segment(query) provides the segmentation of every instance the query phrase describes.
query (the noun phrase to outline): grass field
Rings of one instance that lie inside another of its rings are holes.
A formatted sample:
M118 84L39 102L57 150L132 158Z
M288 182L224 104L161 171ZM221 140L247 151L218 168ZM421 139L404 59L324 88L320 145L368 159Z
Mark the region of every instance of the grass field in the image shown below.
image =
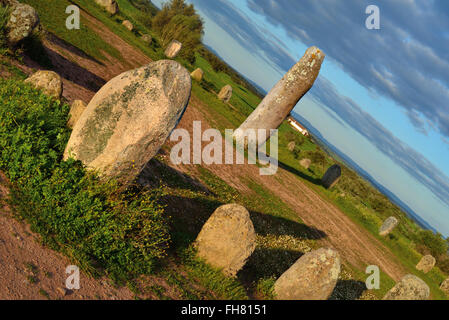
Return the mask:
M206 294L188 289L190 281L195 280L221 298L238 299L247 299L249 291L253 297L272 298L272 286L276 278L302 254L318 247L319 242L308 237L306 226L294 211L268 190L250 179L245 182L252 194L243 195L205 168L199 167L197 176L214 194L207 194L188 185L168 168L162 159L158 159L162 181L154 181L162 191L164 205L175 199L189 200L199 211L192 221L167 210L173 216L170 233L173 242L171 253L176 261L180 261L189 276L184 278L169 270L156 270L185 292L185 298L204 298ZM310 139L306 138L285 123L279 129L279 161L296 173L297 177L325 199L338 207L354 221L376 237L392 251L409 272L415 274L428 283L434 299L448 299L438 286L447 276L436 267L427 275L416 270L415 266L421 257L416 248L416 234L420 228L386 198L365 181L344 166L344 177L334 189L327 190L316 184L328 167L336 162ZM156 35L142 23L141 12L125 0L118 0L121 11L119 15L113 17L89 0L57 1L23 0L36 8L46 29L67 42L77 47L88 55L102 61L106 59L102 51L120 60L127 59L94 32L83 18L80 31L68 31L65 27L65 7L73 2L105 24L110 30L154 60L163 58L163 50L159 47ZM258 235L258 248L237 280L227 278L195 258L191 246L196 230L205 222L204 218L220 205L228 202L237 202L246 206L251 213ZM200 66L205 73L202 83L193 82L193 94L205 104L211 117L210 124L223 132L225 128L237 128L260 102L260 98L254 93L233 81L228 74L215 72L209 63L199 54L194 65L179 60L191 70ZM399 217L402 224L388 238L378 237L378 229L384 219L391 215ZM345 264L341 281L353 280L357 285L366 278L365 271ZM227 84L232 85L234 94L229 105L217 99L215 93ZM380 299L394 284L393 280L382 273L381 290L372 293ZM139 39L142 33L151 34L155 40L150 48ZM351 287L341 285L336 297L351 297ZM305 157L313 159L313 165L307 170L299 166L299 160ZM135 32L130 32L120 24L125 19L131 20L136 28ZM110 268L122 274L123 262L108 262ZM294 140L296 145L294 152L288 150L287 145ZM282 234L281 230L289 230L288 235ZM63 246L68 245L62 236ZM154 292L159 292L159 288L153 287ZM83 261L80 253L76 258Z

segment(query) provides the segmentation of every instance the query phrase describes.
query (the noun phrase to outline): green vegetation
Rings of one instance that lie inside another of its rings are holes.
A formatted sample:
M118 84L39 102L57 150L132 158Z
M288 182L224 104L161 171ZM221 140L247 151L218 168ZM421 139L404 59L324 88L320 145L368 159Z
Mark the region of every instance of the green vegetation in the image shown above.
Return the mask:
M6 28L9 17L10 11L9 7L6 7L0 6L0 54L3 55L5 54L7 50L6 35Z
M181 56L189 62L194 64L197 50L201 47L201 42L204 31L203 22L199 15L195 11L193 4L187 5L184 0L170 0L170 2L164 4L163 8L155 16L152 21L152 27L158 34L161 40L163 47L165 47L173 40L178 40L183 44L183 48L181 51Z
M0 169L6 173L11 182L11 203L17 211L17 215L30 223L32 230L42 235L42 241L52 248L63 252L74 260L85 270L95 275L106 273L116 280L122 280L153 271L157 260L165 256L169 238L167 221L162 207L158 201L162 192L158 189L147 191L137 189L120 192L119 187L114 181L102 182L93 174L88 174L80 163L72 160L62 162L62 155L70 133L66 126L69 107L53 100L37 91L14 80L0 80L0 99L2 103L0 107Z

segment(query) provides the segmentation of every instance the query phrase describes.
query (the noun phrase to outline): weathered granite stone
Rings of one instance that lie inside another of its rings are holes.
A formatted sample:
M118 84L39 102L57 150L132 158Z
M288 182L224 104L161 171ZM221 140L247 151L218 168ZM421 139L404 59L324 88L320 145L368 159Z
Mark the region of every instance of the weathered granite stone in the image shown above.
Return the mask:
M287 147L290 152L293 152L296 146L296 143L293 141L291 141L288 145Z
M341 167L338 165L332 165L327 171L324 175L322 179L322 184L325 188L329 189L336 185L341 176Z
M104 7L105 10L112 15L114 15L118 13L119 9L117 2L114 0L95 0L96 3L101 6Z
M69 115L69 119L67 125L69 128L73 128L87 107L85 103L80 100L76 100L72 103Z
M430 290L428 286L424 281L417 277L413 275L407 275L402 278L400 282L395 285L385 296L382 300L427 300L430 295Z
M185 68L175 61L169 60L160 60L137 69L125 72L111 80L97 92L76 124L74 128L64 154L66 160L70 156L82 161L88 168L97 170L101 175L117 178L124 183L132 182L144 167L159 150L180 120L187 106L191 91L191 76Z
M61 77L56 73L52 71L46 71L40 70L35 73L23 82L28 83L40 90L44 93L57 99L61 98L63 90L63 83Z
M416 269L422 271L423 273L427 273L431 271L432 270L436 263L436 259L434 257L430 255L425 255L427 256L424 256L418 264L417 263Z
M449 278L447 278L447 279L443 281L440 287L440 289L448 295L449 295Z
M319 73L325 55L319 48L312 47L307 50L305 54L297 64L293 66L265 97L256 109L245 121L235 133L234 138L238 141L244 141L246 145L252 145L261 146L268 140L271 134L270 130L279 128L279 127L299 101L309 90L312 86ZM267 130L265 139L255 137L256 141L249 141L245 135L248 129L263 129Z
M132 23L128 20L124 20L122 23L124 27L125 26L129 31L133 31L134 27Z
M173 59L177 57L180 52L182 48L182 43L176 40L173 40L167 47L165 51L165 56L169 58L169 59Z
M302 159L300 162L300 164L303 168L308 169L309 169L311 164L312 164L312 161L309 159L305 158L306 159Z
M203 70L200 68L198 68L191 73L191 77L198 82L201 82L204 74Z
M231 85L225 85L220 91L218 95L218 98L224 102L227 103L229 103L230 99L232 98L233 90Z
M337 283L340 272L340 258L338 253L332 249L326 248L321 249L307 253L304 255L277 280L274 286L274 290L276 294L277 299L282 300L327 300L332 293Z
M379 230L379 235L384 237L391 233L396 227L399 223L399 221L394 217L389 217L389 218L385 220L385 221Z
M7 24L7 38L8 44L12 46L16 46L20 42L26 38L29 37L39 24L39 17L35 9L29 5L20 3L15 3L17 4L13 4L12 11Z
M248 212L244 207L236 204L230 204L219 207L212 215L203 227L195 242L195 246L198 251L198 256L214 267L221 269L225 275L231 276L235 276L244 265L255 249L256 245L256 235L252 221Z

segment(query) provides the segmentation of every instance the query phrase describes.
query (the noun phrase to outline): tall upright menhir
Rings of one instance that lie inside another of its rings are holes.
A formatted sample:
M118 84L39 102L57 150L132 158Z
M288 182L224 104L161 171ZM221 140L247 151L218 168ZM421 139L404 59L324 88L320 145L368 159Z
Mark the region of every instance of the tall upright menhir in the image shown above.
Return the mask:
M270 91L252 114L246 120L234 134L234 138L238 141L244 141L245 145L255 145L259 146L263 145L270 136L270 129L277 129L289 114L298 102L310 89L314 83L319 73L323 60L324 62L325 55L321 50L316 47L310 47L306 52L299 62L293 66L275 86ZM256 141L251 141L255 136L246 136L246 130L252 130L263 129L267 130L266 139L262 137Z

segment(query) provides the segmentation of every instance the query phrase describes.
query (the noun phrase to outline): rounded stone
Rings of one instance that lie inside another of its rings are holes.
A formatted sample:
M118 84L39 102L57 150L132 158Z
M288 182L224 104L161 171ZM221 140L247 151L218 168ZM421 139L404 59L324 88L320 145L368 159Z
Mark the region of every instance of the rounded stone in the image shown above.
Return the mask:
M386 219L382 226L380 227L379 231L379 235L384 237L391 233L396 227L399 223L399 221L394 217L388 217L390 218Z
M67 125L69 128L73 128L87 107L85 103L83 101L79 100L75 100L72 104L70 109L69 118Z
M31 76L25 80L25 83L29 83L37 89L41 90L45 94L53 97L57 99L61 98L63 90L63 83L61 77L56 73L52 71L48 71L40 70L35 73Z
M191 77L198 82L201 82L204 74L203 70L200 68L198 68L191 73Z
M341 176L341 167L338 165L332 165L327 171L324 175L322 179L322 184L325 188L329 189L336 185L338 182Z
M176 40L173 40L167 47L165 51L165 56L170 59L173 59L177 57L180 52L182 48L182 43Z
M124 27L125 26L129 31L133 31L134 27L132 23L128 20L124 20L122 23Z
M109 13L112 15L114 15L118 13L119 9L117 2L114 0L95 0L96 3L101 6Z
M152 44L152 40L153 40L151 36L152 35L145 34L141 36L142 41L144 41L147 45L151 45Z
M88 168L96 170L103 175L117 178L125 183L132 182L145 166L160 149L180 120L188 104L191 92L191 78L187 70L177 62L170 60L161 60L130 71L125 72L106 83L91 100L86 109L74 127L73 131L65 151L65 160L71 156L83 162Z
M305 159L300 160L300 164L303 168L308 169L309 169L311 164L312 164L312 161L309 159L305 158Z
M441 283L440 289L448 295L449 295L449 278L445 280Z
M290 152L293 152L296 146L296 143L293 141L291 141L288 145L287 147Z
M384 296L383 300L427 300L430 295L430 290L428 286L424 281L417 277L413 275L406 275Z
M418 264L417 263L416 269L422 271L423 273L427 273L431 271L435 265L436 264L436 260L433 256L429 255L427 255L423 257L422 258Z
M276 282L274 286L274 290L276 294L277 299L282 300L326 300L329 298L336 286L340 272L340 259L339 255L335 250L327 248L322 248L305 254L294 263Z
M8 33L7 34L7 40L10 45L14 46L29 36L34 29L39 25L39 16L34 8L26 4L16 3L13 7L7 26Z
M224 102L227 103L229 103L230 99L232 98L233 90L231 85L225 85L220 91L218 95L218 98Z
M231 276L235 276L244 265L255 249L256 245L256 234L249 213L243 206L236 204L229 204L220 207L214 212L203 227L196 240L195 245L199 257L203 259L209 264L214 267L222 270L225 275Z

